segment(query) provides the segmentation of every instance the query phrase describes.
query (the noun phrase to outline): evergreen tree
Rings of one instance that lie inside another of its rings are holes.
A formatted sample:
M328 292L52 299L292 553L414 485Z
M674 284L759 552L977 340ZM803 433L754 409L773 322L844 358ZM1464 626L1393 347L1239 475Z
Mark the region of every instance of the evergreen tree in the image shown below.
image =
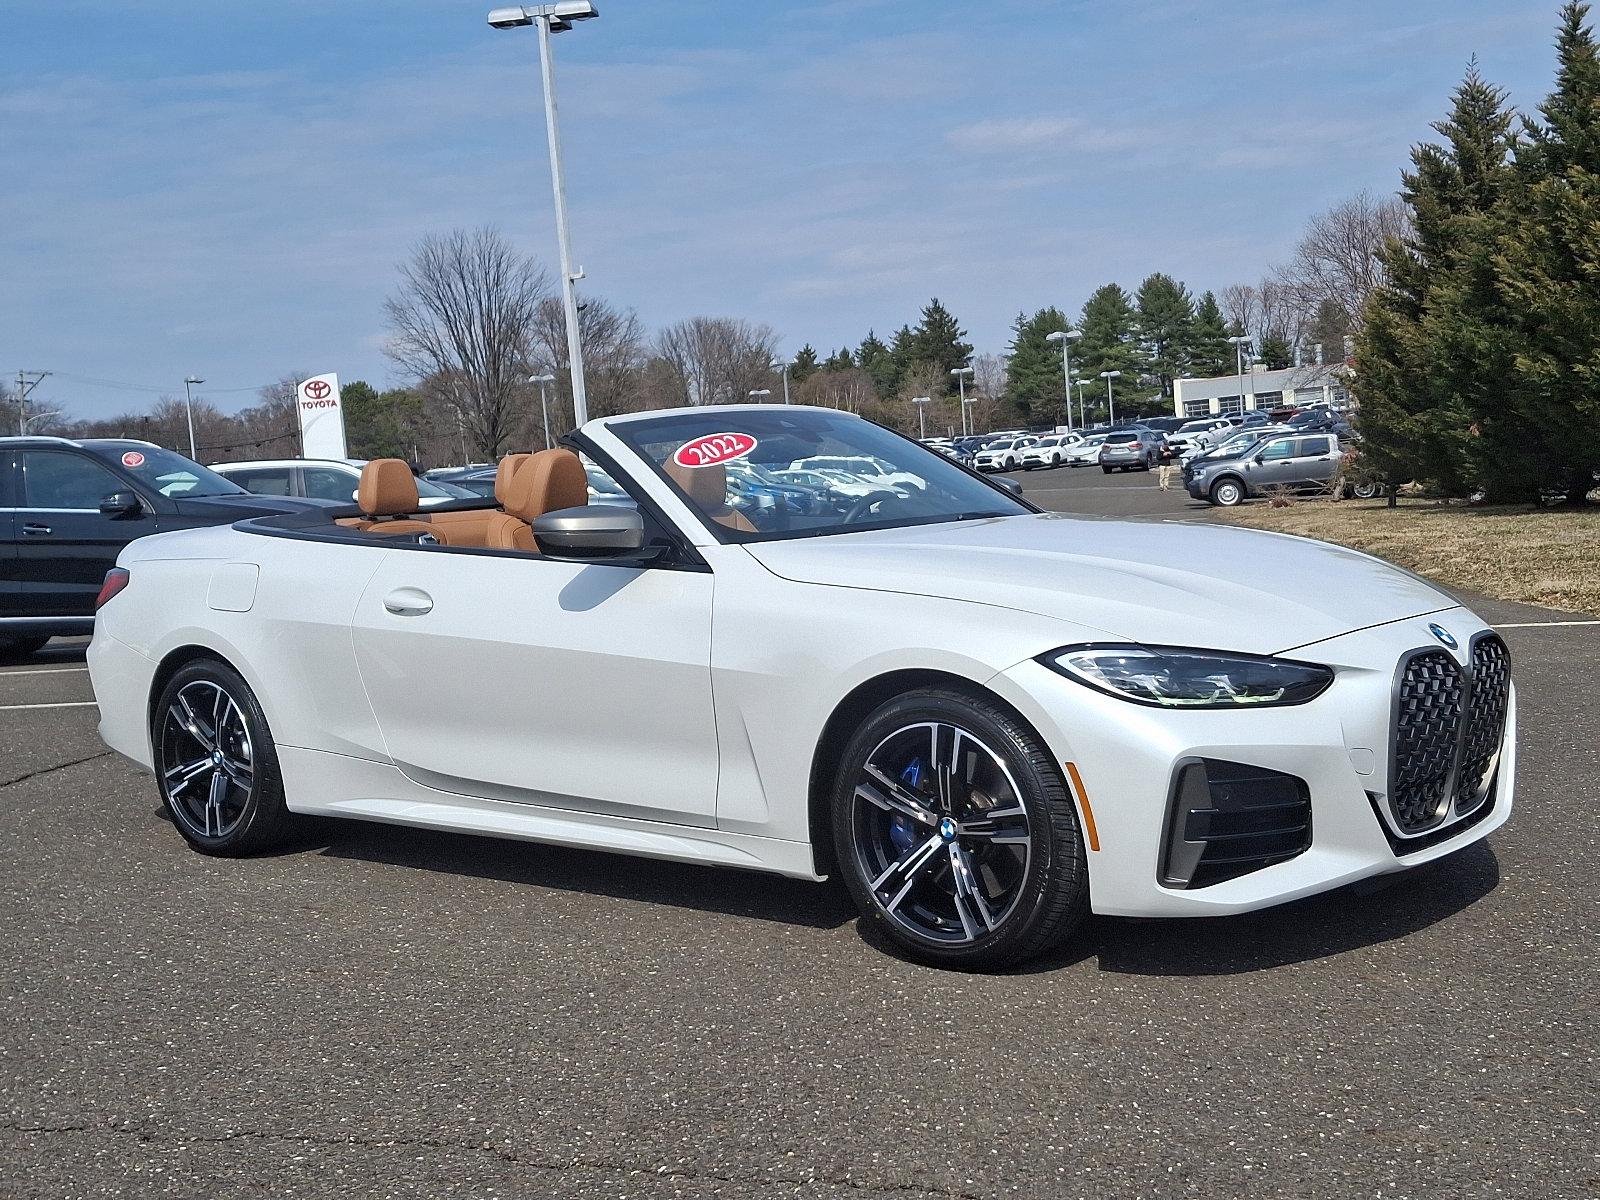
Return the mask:
M1525 139L1516 148L1513 185L1506 193L1506 211L1492 272L1503 298L1510 368L1497 405L1474 405L1471 415L1481 437L1474 445L1481 475L1493 496L1537 502L1542 489L1558 490L1577 503L1594 486L1593 471L1600 466L1600 53L1586 20L1589 5L1572 0L1562 9L1556 87L1541 107L1542 122L1525 122Z
M1500 388L1508 365L1503 360L1503 340L1488 335L1484 319L1495 307L1489 269L1494 216L1508 182L1511 117L1502 91L1484 82L1473 63L1454 94L1451 116L1435 125L1445 144L1423 144L1412 149L1413 169L1403 174L1402 198L1411 210L1413 230L1407 240L1391 240L1380 255L1385 279L1369 300L1357 345L1354 391L1359 400L1363 466L1370 474L1397 484L1418 478L1458 495L1468 491L1472 470L1468 457L1469 395Z
M1315 352L1310 348L1320 343L1322 360L1325 365L1342 361L1344 357L1344 339L1351 335L1351 326L1341 306L1331 298L1326 298L1321 301L1305 331L1307 346L1307 362L1315 363Z
M1118 284L1110 283L1096 290L1086 303L1078 326L1083 336L1075 345L1074 361L1082 365L1074 373L1091 380L1093 387L1086 393L1090 420L1098 409L1103 418L1106 412L1105 381L1098 379L1100 372L1114 370L1121 372L1121 377L1113 381L1115 392L1130 402L1139 394L1138 378L1141 354L1134 340L1135 311L1128 295Z
M886 398L893 395L897 381L898 373L894 356L889 347L876 337L875 332L870 331L857 349L855 362L870 378L880 398Z
M807 342L796 354L789 368L791 383L796 384L802 383L819 368L817 351Z
M841 347L821 363L822 370L832 372L850 370L857 365L849 347Z
M1005 399L1014 405L1025 421L1052 419L1065 423L1065 397L1061 345L1048 340L1049 333L1070 330L1070 322L1064 312L1053 306L1038 311L1030 317L1019 313L1015 321L1006 372Z
M418 430L423 422L423 398L419 393L406 389L396 389L380 393L363 380L353 380L341 386L341 402L344 412L348 446L352 456L368 458L395 457L412 459L418 441L425 436Z
M1137 310L1144 352L1143 372L1159 381L1163 396L1172 396L1172 380L1189 369L1194 333L1195 315L1192 297L1185 286L1166 274L1158 272L1146 278L1137 292Z
M1278 370L1293 366L1294 349L1284 337L1273 333L1263 338L1259 350L1258 359L1270 369Z
M927 363L937 367L944 377L940 392L947 393L956 389L956 382L950 372L969 363L974 347L965 340L966 332L936 297L922 309L918 326L909 332L903 346L906 356L902 366L907 369L914 363Z
M1208 290L1202 296L1196 307L1189 348L1189 370L1196 376L1205 378L1216 377L1227 373L1236 366L1227 339L1230 335L1214 293Z

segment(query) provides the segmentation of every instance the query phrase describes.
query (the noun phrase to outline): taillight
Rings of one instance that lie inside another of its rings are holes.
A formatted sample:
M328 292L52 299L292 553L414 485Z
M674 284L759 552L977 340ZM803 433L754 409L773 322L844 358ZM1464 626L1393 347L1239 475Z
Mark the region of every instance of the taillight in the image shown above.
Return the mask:
M95 603L96 612L130 583L130 573L126 568L114 567L107 572Z

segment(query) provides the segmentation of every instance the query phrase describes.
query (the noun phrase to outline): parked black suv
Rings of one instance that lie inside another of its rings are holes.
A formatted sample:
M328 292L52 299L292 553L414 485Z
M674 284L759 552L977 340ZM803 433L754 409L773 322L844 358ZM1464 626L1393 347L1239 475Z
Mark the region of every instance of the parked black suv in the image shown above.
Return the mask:
M0 653L25 654L41 648L52 636L92 632L94 603L106 574L124 545L143 535L190 527L229 524L248 517L294 512L321 506L322 501L253 495L179 454L145 442L107 439L71 440L49 437L0 437Z

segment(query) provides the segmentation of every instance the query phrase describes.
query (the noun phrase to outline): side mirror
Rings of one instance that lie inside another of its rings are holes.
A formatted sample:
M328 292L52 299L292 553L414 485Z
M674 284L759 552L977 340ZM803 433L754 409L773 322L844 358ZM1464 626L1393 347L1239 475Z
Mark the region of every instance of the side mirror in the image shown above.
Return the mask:
M143 506L137 494L131 491L118 491L105 496L100 500L99 511L103 516L114 519L124 519L142 515Z
M996 485L1018 497L1022 496L1023 492L1023 488L1019 482L1011 479L994 479L992 480Z
M537 517L532 524L533 537L541 552L549 557L574 561L619 560L643 561L656 556L644 548L644 521L637 509L616 505L589 505L550 512Z

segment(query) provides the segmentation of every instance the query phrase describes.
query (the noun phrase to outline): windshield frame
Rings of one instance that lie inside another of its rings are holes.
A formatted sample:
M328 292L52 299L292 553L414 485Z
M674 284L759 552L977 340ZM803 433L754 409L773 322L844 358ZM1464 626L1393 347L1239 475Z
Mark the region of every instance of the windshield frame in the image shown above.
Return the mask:
M942 469L953 470L983 485L1003 502L1016 505L1021 511L937 518L922 516L808 528L746 532L732 529L714 520L693 502L667 473L664 464L656 463L642 448L634 432L663 419L695 413L694 408L652 412L606 422L605 429L654 484L665 488L692 518L696 525L719 543L730 545L751 545L884 530L959 523L963 521L1040 514L1045 510L960 460L931 449L913 437L846 411L815 406L816 410L870 426L906 444L912 456L921 455L936 461ZM872 458L877 456L863 449L852 453L837 452L808 456L827 458ZM886 460L884 466L896 474L906 469ZM738 412L737 405L727 411Z

